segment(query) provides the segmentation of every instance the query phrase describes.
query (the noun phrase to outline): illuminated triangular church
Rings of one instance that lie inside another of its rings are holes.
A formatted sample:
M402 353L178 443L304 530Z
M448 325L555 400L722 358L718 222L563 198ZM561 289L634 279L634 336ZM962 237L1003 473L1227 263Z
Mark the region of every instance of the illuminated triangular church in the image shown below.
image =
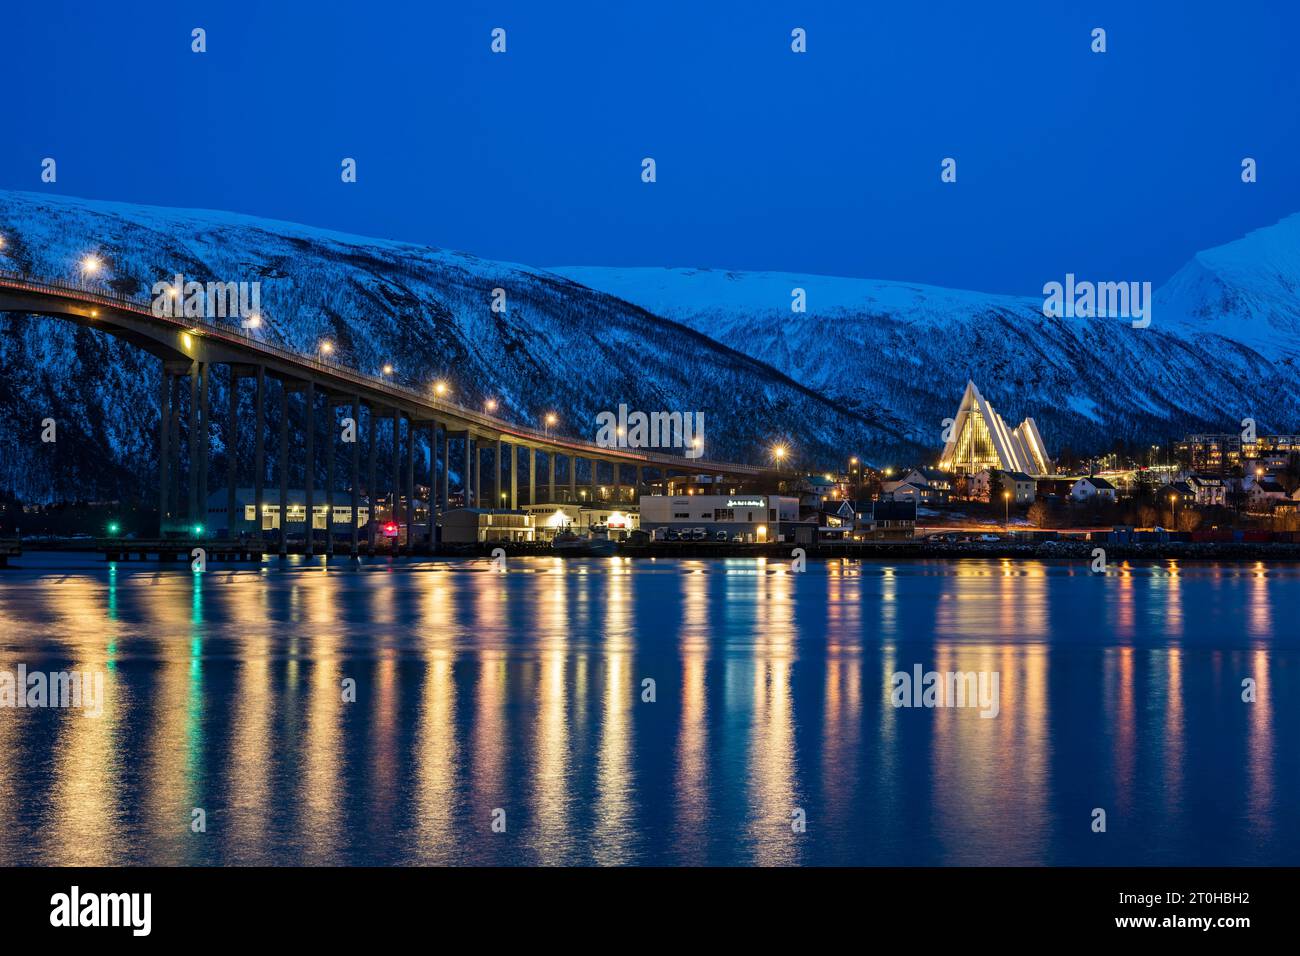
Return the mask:
M946 471L973 474L985 469L1019 472L1032 476L1053 474L1053 464L1046 450L1034 420L1027 417L1016 429L1009 429L1006 423L985 400L972 381L968 382L940 461L940 468Z

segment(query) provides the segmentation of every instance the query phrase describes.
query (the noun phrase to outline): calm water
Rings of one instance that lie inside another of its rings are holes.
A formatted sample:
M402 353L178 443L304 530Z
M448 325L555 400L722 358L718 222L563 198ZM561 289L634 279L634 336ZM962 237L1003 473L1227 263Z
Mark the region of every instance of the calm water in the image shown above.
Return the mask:
M97 720L75 711L0 709L0 863L97 864L156 863L1300 864L1300 627L1300 567L1159 564L1092 576L1085 565L1011 562L814 564L797 576L762 561L513 560L506 575L478 563L376 564L158 571L156 566L29 556L25 568L0 571L0 671L104 668L107 704ZM997 671L1001 713L985 720L973 709L895 709L889 702L889 675L917 664L938 671ZM190 832L193 808L207 811L207 833ZM1091 832L1094 807L1107 810L1107 833ZM1242 703L1241 681L1256 680L1258 701ZM655 680L657 701L642 702L642 679ZM356 680L357 702L343 702L344 679ZM506 833L492 832L495 809L505 810ZM791 830L794 810L806 813L806 833Z

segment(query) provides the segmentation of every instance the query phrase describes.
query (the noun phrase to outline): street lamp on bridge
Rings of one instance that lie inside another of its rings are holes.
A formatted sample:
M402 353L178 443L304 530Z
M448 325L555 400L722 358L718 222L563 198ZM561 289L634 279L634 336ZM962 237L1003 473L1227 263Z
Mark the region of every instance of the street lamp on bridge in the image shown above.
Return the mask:
M448 394L449 390L449 385L444 381L440 380L434 383L433 390L437 397L442 398Z
M545 434L549 437L550 429L557 423L558 419L555 413L551 412L546 415L544 420L545 426Z
M88 277L96 274L100 269L102 265L102 261L94 254L87 254L81 261L80 265L83 281Z
M494 399L490 398L485 401L485 412L490 415L496 413L498 406L498 402Z
M324 361L324 358L332 353L334 349L333 343L328 340L322 340L318 347L318 361Z

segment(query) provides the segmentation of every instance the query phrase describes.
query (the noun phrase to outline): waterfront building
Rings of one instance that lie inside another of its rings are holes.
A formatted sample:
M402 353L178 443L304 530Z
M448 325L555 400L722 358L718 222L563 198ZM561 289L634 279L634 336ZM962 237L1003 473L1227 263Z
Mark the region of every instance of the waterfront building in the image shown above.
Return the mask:
M215 532L224 530L231 536L255 533L258 529L255 489L249 487L236 489L235 500L236 508L233 522L227 520L228 497L225 488L214 491L208 496L206 527ZM306 520L306 497L304 489L289 489L286 506L286 523L289 533L303 533ZM264 490L261 527L263 531L279 530L281 523L278 488ZM352 515L350 492L336 492L333 508L335 533L342 533L348 530ZM312 528L323 531L328 525L329 508L324 501L324 493L319 488L314 492ZM369 502L363 496L357 512L357 523L364 527L369 520Z
M985 468L1019 472L1035 476L1052 474L1054 468L1034 420L1028 417L1013 430L982 396L972 381L968 382L939 462L940 470L973 475Z
M914 538L917 512L915 501L893 500L880 500L872 503L872 508L862 527L862 537L874 540L909 540Z
M540 540L548 540L565 531L571 531L582 536L605 535L614 540L622 540L639 527L639 513L636 506L617 507L599 502L587 504L569 502L565 503L541 503L534 505L524 505L521 510L532 515L536 536Z
M700 495L678 496L646 495L640 498L640 527L648 532L660 528L677 531L701 529L708 538L714 540L719 532L725 532L731 539L738 535L747 542L780 541L793 534L793 526L800 521L799 498L791 496L746 493L738 495Z
M446 544L463 544L505 542L530 542L535 540L535 532L532 515L520 510L467 508L459 508L444 513L441 518L441 541Z

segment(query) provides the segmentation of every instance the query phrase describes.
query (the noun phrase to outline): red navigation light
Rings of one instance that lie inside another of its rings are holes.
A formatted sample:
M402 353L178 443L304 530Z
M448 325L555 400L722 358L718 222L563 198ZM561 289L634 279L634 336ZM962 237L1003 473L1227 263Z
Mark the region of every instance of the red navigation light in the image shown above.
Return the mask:
M397 526L394 522L390 522L385 525L385 530L391 532L397 530Z

